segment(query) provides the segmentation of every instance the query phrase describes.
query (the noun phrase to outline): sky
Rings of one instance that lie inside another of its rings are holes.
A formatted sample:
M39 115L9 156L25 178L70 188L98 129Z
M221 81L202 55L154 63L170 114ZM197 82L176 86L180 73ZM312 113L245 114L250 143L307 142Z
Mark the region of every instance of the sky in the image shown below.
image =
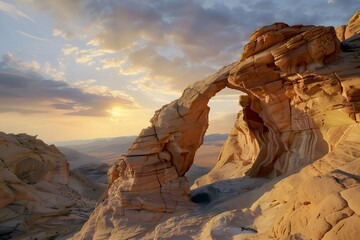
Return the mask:
M142 129L150 125L149 120L158 108L178 98L187 86L215 72L221 67L239 59L249 35L259 27L277 22L284 22L291 24L338 26L346 24L349 19L360 7L360 1L356 0L268 0L204 0L200 1L180 0L17 0L0 0L0 130L9 133L28 133L46 141L59 141L137 135ZM210 101L210 126L207 133L228 133L233 125L237 113L240 109L238 102L240 92L225 89Z

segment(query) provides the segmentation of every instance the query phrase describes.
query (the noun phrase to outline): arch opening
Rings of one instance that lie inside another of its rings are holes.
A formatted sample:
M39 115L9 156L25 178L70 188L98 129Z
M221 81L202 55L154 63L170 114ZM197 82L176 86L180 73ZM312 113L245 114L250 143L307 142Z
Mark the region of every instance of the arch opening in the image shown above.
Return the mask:
M208 118L209 126L205 134L203 143L196 151L193 163L185 175L187 178L190 186L192 186L195 180L211 171L212 168L216 165L219 155L224 144L229 135L229 133L234 126L234 123L237 117L238 112L242 110L242 108L239 104L239 95L245 94L240 91L228 88L225 88L215 96L211 98L208 104L210 110Z

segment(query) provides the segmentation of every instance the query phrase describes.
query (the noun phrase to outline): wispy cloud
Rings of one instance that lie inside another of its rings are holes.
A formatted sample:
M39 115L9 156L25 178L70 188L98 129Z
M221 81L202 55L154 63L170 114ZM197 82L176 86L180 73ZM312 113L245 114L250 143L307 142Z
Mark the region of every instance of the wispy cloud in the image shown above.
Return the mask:
M0 1L0 11L2 11L11 17L17 19L20 17L20 18L24 18L34 23L35 23L35 20L30 17L13 5L9 3L3 2L5 1Z
M85 48L75 47L70 45L66 45L61 51L65 56L72 55L75 57L75 62L88 65L92 65L96 62L103 62L105 65L104 58L109 58L109 54L113 54L115 52L98 48ZM108 60L111 61L111 58Z
M43 42L50 41L49 39L38 37L22 31L18 30L15 29L16 32L24 36L40 41L45 41Z
M75 52L80 48L77 47L68 46L66 47L61 50L62 52L65 56L68 55L69 55Z
M123 65L126 61L127 59L124 57L119 57L115 58L106 58L102 60L103 68L104 69L114 68L117 69L121 69Z
M82 49L84 50L79 50L75 52L76 58L76 62L91 65L94 63L95 63L94 60L104 55L105 53L106 52L96 49Z
M64 32L61 30L57 28L54 28L52 32L53 36L59 37L59 36L67 40L69 40L75 37L75 34L73 32L69 31Z

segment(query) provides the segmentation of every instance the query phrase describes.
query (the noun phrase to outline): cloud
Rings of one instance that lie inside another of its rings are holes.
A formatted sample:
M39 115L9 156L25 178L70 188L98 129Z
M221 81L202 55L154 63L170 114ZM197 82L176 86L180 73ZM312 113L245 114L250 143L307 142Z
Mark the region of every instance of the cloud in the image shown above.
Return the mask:
M162 55L158 54L154 46L147 46L129 55L128 60L128 66L121 69L122 73L129 74L129 73L138 74L144 74L138 80L134 81L138 88L147 91L158 91L163 92L170 91L167 93L181 92L188 85L197 80L204 78L209 72L213 72L215 70L207 65L197 64L189 64L188 62L184 62L183 59L179 58L168 59Z
M109 57L109 55L113 53L112 51L96 48L86 48L80 49L79 47L75 47L70 45L66 45L61 51L65 56L72 55L76 56L75 57L75 61L82 64L93 65L96 61L103 62L104 62L104 66L106 61L107 60L102 60L106 54L107 56L105 57ZM111 59L108 60L111 61Z
M91 65L96 62L93 60L104 55L105 53L106 52L96 49L85 49L81 50L77 50L75 53L76 57L76 62Z
M35 20L34 20L23 12L13 5L12 4L1 1L0 2L0 11L2 11L11 17L17 19L20 17L28 20L34 23L35 23Z
M66 47L61 50L64 55L69 55L75 52L80 48L76 47L73 47L69 46L67 47Z
M63 80L65 79L65 75L64 71L59 70L51 66L52 65L48 62L46 62L42 67L41 72L46 75L51 77L52 79L59 80Z
M21 61L16 60L12 54L5 54L0 62L0 70L4 70L5 69L14 73L22 74L26 73L27 76L41 79L41 78L45 77L50 78L57 80L64 80L65 73L62 71L55 68L51 66L49 62L47 62L42 66L36 61L27 62Z
M54 28L52 34L54 36L59 37L59 36L67 40L71 40L72 39L76 36L75 35L73 32L69 31L64 32L61 30L57 28Z
M15 108L11 108L0 106L0 113L19 113L24 115L37 114L43 114L48 112L46 111L41 110L27 109L19 107ZM2 94L0 90L0 92L0 97Z
M101 48L128 53L148 45L155 45L163 48L171 44L179 50L182 54L184 62L189 61L193 63L201 63L205 61L221 65L225 62L220 63L216 57L225 51L228 56L228 61L235 60L238 55L232 51L228 51L230 46L236 45L239 53L242 45L241 38L247 36L239 30L237 14L241 15L241 13L245 11L241 8L235 9L230 9L223 5L215 6L206 10L202 5L197 2L191 1L162 1L158 2L142 1L123 1L109 2L102 7L98 11L92 10L88 16L91 19L98 19L97 24L99 31L92 42L96 42ZM93 9L93 5L89 3L88 8ZM108 11L100 10L108 7Z
M84 82L79 82L75 84L70 84L64 81L58 81L44 78L41 72L38 71L43 68L35 63L29 63L19 62L10 55L5 55L0 63L0 110L8 112L28 113L51 112L58 112L62 114L85 116L108 116L108 110L116 106L123 108L139 108L133 98L119 91L111 91L107 87L96 85L95 86L89 85L94 81Z
M103 69L107 69L112 68L118 69L122 68L123 64L126 62L126 58L122 57L118 57L116 58L106 58L102 60L103 68Z
M69 20L74 20L83 15L82 11L84 7L86 1L80 0L81 1L65 0L60 1L48 0L28 0L27 2L29 5L36 6L39 10L44 11L49 11L53 15L60 21L65 23Z
M29 62L16 61L13 56L12 54L5 54L0 62L0 68L1 70L6 69L15 73L21 73L25 71L25 70L29 77L40 78L42 77L40 73L39 72L41 71L41 67L39 63L35 61ZM16 84L16 82L13 83Z
M64 32L76 33L80 40L86 35L88 45L98 47L91 50L78 49L76 55L78 63L94 64L94 59L101 57L102 69L117 68L120 74L134 74L139 75L139 79L134 83L137 87L145 90L158 87L174 92L179 92L187 85L213 72L218 68L239 59L243 47L249 35L258 27L280 21L292 24L337 25L344 24L360 5L359 0L327 1L315 1L311 0L297 1L282 0L278 1L257 0L249 1L198 1L188 0L154 1L147 0L141 1L126 0L120 1L103 0L55 1L40 0L31 2L41 10L50 11L58 20L59 25L55 34L60 35ZM105 52L110 50L120 55L115 57Z
M38 37L25 32L18 30L14 30L17 32L22 35L36 40L45 42L48 41L49 41L49 39Z

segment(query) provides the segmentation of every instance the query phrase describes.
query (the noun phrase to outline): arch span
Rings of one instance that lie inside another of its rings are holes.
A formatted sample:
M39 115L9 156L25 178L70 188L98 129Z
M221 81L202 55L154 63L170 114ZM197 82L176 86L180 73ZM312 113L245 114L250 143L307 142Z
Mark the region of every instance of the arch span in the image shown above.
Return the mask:
M157 212L173 212L177 209L193 207L189 199L189 188L185 174L190 168L193 162L196 151L202 144L205 133L208 127L208 116L210 108L207 105L209 100L228 85L228 78L230 71L235 65L235 63L221 69L216 73L201 81L199 81L186 88L180 98L164 106L160 109L156 111L154 117L150 120L151 126L143 129L138 137L127 152L109 171L109 184L118 186L109 188L110 194L116 194L122 201L123 206L131 207L137 209L145 209Z

